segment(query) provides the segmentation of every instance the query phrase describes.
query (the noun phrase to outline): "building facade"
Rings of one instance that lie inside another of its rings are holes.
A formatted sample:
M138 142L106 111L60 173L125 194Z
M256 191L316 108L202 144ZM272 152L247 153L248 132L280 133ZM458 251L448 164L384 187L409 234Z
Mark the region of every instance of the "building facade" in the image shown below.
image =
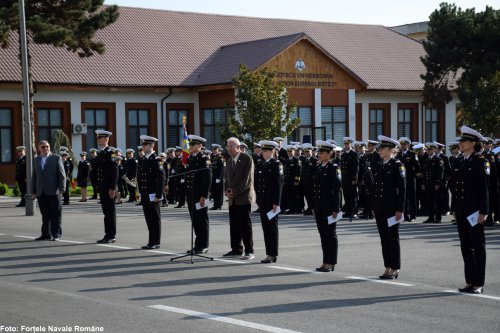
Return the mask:
M139 143L139 136L146 133L158 137L160 151L181 143L182 117L186 115L188 132L206 137L209 144L222 141L218 125L227 122L226 105L234 106L235 91L231 81L242 63L254 70L268 68L277 71L277 80L284 84L291 99L298 104L297 115L301 120L301 125L288 139L292 141L313 142L318 139L335 139L338 143L343 136L352 136L359 140L374 139L381 134L393 137L407 136L416 141L452 141L456 136L457 97L445 105L429 106L422 103L423 82L419 77L425 70L419 58L424 52L420 43L382 26L343 24L188 13L130 8L121 8L119 21L98 34L97 38L106 42L107 51L104 55L83 59L62 49L37 45L31 46L33 76L36 88L35 101L35 140L50 139L53 130L62 129L70 136L74 153L95 147L94 129L102 127L113 132L111 144L121 148L136 147ZM17 57L16 35L11 37L11 48L0 51L0 182L14 183L15 161L15 147L23 143L22 97L20 67ZM73 128L79 124L87 124L87 134L81 134Z

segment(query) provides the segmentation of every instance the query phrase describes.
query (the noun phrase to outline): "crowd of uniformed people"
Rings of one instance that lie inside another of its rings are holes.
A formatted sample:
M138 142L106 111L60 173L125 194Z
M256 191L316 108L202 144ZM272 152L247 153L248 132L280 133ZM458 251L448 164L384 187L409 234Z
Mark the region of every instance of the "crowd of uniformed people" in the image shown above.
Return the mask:
M424 223L440 223L442 216L453 214L453 222L457 224L465 266L466 287L459 289L465 292L482 293L484 284L485 251L484 226L499 225L500 140L484 137L476 131L464 126L458 141L448 143L450 156L446 156L446 145L436 142L413 142L404 136L396 140L380 135L377 140L357 141L349 137L343 137L342 147L333 140L317 141L314 146L310 143L291 142L283 146L284 139L280 137L253 143L253 154L246 144L238 141L241 153L251 155L254 167L253 185L263 230L267 256L263 263L276 262L278 255L278 214L314 215L318 230L323 254L322 263L316 270L323 272L333 271L337 263L338 241L336 231L337 219L375 219L381 240L384 269L381 279L394 279L398 277L400 268L399 222L414 222L417 216L426 216ZM98 147L80 154L76 182L82 190L81 202L98 198L104 214L105 235L98 243L113 243L116 235L116 205L126 200L142 206L149 231L149 240L143 249L156 249L160 247L161 219L160 207L173 205L177 208L188 207L196 238L193 248L187 251L197 254L207 252L209 245L209 230L208 203L213 202L211 210L220 210L225 199L224 176L226 164L231 158L219 143L205 148L206 139L195 135L189 135L189 158L183 159L183 147L168 148L165 152L158 153L154 150L157 139L146 135L141 136L141 144L136 150L129 148L123 154L121 149L107 146L112 133L104 130L96 130ZM17 171L16 176L23 198L19 206L24 206L24 196L26 192L24 147L18 147ZM69 191L73 169L73 163L67 149L61 147L60 154L63 160L67 181L63 204L69 204ZM94 195L88 199L86 188L91 183ZM477 213L475 226L469 219L472 213ZM253 259L253 253L245 253L244 259ZM225 255L235 255L234 250Z

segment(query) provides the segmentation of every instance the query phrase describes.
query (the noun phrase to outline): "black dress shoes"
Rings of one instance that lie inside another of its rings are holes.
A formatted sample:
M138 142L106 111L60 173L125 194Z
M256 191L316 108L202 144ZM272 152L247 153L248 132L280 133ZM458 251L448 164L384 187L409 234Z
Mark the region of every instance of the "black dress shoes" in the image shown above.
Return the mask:
M208 248L196 249L198 248L194 248L191 250L187 250L186 253L189 254L204 254L208 252Z
M472 291L473 287L471 286L464 286L463 288L459 288L458 291L464 293L470 293Z
M215 207L210 208L210 210L221 210L221 207L217 207L213 206Z
M261 263L275 263L277 261L277 257L269 257L268 255L268 257L262 260L261 259Z
M332 265L326 265L321 267L320 267L316 269L316 271L321 272L330 272L334 271L334 266Z
M184 206L182 205L178 205L173 208L184 208Z
M59 241L60 240L60 236L56 236L52 238L52 241Z
M228 252L223 255L223 257L240 256L244 253L242 252L232 250Z
M102 239L97 241L97 243L102 244L106 244L113 243L117 240L114 238L106 238L106 237Z
M396 270L392 272L394 273L388 274L384 274L378 277L381 279L388 280L397 279L399 275L399 270Z
M34 240L38 241L47 240L51 240L51 237L47 235L47 236L42 235L42 236L39 237L34 239Z
M148 250L155 249L159 249L160 247L160 245L156 244L149 244L141 247L143 248L141 249Z

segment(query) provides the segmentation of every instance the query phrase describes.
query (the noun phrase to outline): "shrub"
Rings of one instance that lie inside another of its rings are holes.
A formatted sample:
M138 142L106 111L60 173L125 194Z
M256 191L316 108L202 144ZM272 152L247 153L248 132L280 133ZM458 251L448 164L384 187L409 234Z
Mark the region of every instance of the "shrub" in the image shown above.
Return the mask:
M6 195L8 191L8 185L6 184L0 183L0 195Z
M13 189L13 196L17 197L21 195L21 193L18 185L17 182Z
M70 189L70 196L80 196L81 194L81 188L77 187L75 189L71 188Z

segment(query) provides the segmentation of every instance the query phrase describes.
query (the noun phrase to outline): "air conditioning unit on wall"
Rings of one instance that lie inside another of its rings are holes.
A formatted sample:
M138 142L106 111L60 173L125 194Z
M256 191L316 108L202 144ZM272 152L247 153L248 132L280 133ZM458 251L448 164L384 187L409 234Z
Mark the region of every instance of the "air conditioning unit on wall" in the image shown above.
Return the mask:
M87 124L83 123L79 123L77 124L73 124L72 126L73 130L73 134L77 134L75 135L82 134L87 134Z

